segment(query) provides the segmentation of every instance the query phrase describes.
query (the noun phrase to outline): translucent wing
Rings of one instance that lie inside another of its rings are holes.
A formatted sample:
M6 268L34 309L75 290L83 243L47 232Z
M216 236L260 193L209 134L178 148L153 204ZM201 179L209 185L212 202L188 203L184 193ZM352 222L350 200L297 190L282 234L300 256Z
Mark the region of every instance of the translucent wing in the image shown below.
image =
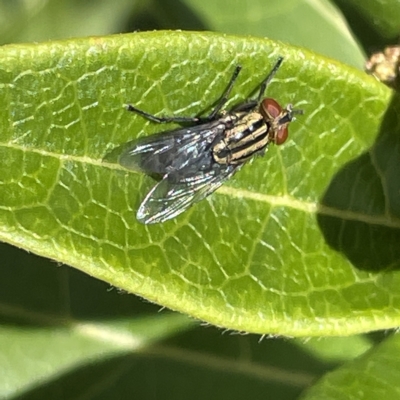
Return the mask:
M182 169L186 169L186 174L195 174L201 166L203 158L209 151L211 145L216 136L223 133L225 129L224 124L218 121L214 121L186 128L181 128L137 140L126 151L122 153L119 159L119 163L126 168L135 170L139 170L149 174L155 174L164 175ZM192 168L188 167L192 164Z
M186 210L193 204L203 199L212 193L219 187L237 171L241 168L241 165L216 165L213 170L190 176L186 176L181 170L176 173L166 174L160 182L153 187L142 203L137 213L137 219L141 222L147 224L160 223L175 217Z

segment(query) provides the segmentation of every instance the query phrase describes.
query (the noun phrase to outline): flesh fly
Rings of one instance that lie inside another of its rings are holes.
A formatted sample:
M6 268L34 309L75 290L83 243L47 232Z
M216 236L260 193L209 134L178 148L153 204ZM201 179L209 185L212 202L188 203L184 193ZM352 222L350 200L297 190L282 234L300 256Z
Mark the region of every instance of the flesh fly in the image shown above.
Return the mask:
M162 223L182 213L195 203L203 199L212 193L237 172L251 157L264 155L270 142L281 146L288 138L288 126L296 114L302 114L302 110L293 110L291 104L283 109L277 101L271 98L263 98L264 92L281 65L283 58L279 57L275 65L261 84L257 98L240 104L227 112L223 109L242 67L237 66L226 89L212 112L207 117L158 117L136 108L132 105L128 105L127 109L157 123L175 122L193 124L188 127L183 127L137 140L119 156L119 163L127 169L140 170L147 174L160 176L160 180L149 192L139 207L137 214L138 221L147 224Z

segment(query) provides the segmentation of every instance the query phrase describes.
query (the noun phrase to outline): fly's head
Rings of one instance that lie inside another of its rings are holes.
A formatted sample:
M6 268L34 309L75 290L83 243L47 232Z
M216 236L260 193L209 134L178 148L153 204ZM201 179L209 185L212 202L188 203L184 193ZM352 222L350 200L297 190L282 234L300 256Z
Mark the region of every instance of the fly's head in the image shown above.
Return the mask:
M282 108L279 103L275 100L271 98L266 98L262 100L260 106L259 111L263 116L265 121L269 126L269 137L271 141L278 145L282 144L287 140L288 136L288 127L290 122L295 119L294 114L303 114L303 110L293 110L290 103L286 108Z

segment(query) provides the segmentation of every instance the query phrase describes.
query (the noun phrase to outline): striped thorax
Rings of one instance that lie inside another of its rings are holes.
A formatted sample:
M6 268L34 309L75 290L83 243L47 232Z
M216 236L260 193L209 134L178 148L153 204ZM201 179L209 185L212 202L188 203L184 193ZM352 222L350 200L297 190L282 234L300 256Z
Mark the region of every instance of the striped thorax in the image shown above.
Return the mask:
M263 155L269 143L272 142L278 145L283 144L286 140L288 136L288 124L293 120L293 111L291 105L284 109L273 99L269 98L265 98L261 103L258 110L242 112L231 113L225 116L224 120L227 125L232 125L232 127L225 130L224 135L213 145L213 156L215 161L220 164L243 164L255 155Z

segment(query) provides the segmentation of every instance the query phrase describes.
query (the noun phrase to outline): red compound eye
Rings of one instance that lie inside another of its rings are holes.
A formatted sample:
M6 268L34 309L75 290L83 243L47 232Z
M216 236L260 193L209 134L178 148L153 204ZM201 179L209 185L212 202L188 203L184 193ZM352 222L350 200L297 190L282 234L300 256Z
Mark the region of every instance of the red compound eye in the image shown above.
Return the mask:
M275 135L275 143L276 145L280 145L284 143L287 140L288 136L288 128L287 124L283 125L282 125L277 131Z
M274 120L282 118L284 112L281 107L277 101L271 98L265 98L261 103L260 111L266 120ZM275 144L280 145L286 141L288 137L288 124L284 123L280 125L278 121L275 121L275 124L272 124L271 131L271 138ZM273 126L278 127L273 131Z
M261 106L262 110L269 116L273 118L277 118L282 112L282 108L278 103L277 101L271 98L266 98L262 100Z

